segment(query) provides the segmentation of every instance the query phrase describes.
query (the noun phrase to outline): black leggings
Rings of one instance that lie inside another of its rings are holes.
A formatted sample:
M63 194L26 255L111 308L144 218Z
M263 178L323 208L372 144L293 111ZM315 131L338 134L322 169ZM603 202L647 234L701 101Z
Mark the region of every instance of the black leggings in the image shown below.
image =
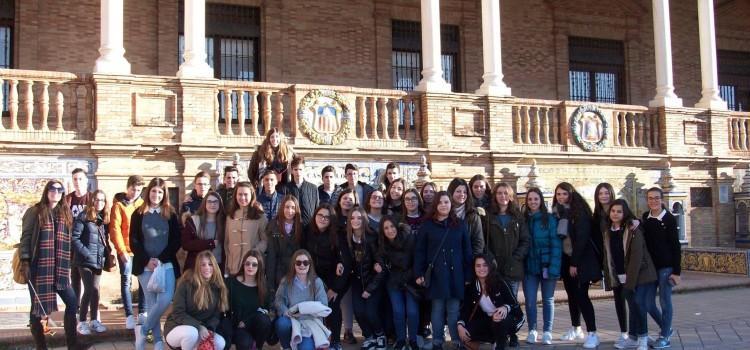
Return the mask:
M568 298L568 304L572 326L577 327L581 325L581 313L586 323L587 332L596 332L596 326L594 308L588 293L589 285L589 281L582 281L569 275L569 263L568 258L564 255L562 267L562 277L564 285Z
M476 313L474 318L465 325L467 331L469 332L471 340L475 342L479 342L494 343L502 348L506 344L508 336L515 330L509 316L499 322L495 322L480 309Z
M102 270L79 266L77 269L83 283L83 292L79 309L79 321L83 322L87 320L87 313L90 309L90 316L91 320L98 320L98 309L100 297L100 281Z
M626 299L623 292L623 285L618 286L613 288L615 308L619 326L621 334L622 333L628 332L628 318L626 306Z
M238 350L250 350L255 343L255 348L259 350L262 349L263 345L270 335L272 330L272 326L270 318L266 315L261 313L256 313L247 323L244 328L235 328L233 331L233 342ZM229 345L231 342L227 342Z
M342 322L343 323L341 307L341 301L346 293L346 291L342 292L344 293L339 293L334 300L328 302L328 307L331 308L331 312L325 319L326 326L330 329L331 333L330 338L330 343L335 344L340 343Z

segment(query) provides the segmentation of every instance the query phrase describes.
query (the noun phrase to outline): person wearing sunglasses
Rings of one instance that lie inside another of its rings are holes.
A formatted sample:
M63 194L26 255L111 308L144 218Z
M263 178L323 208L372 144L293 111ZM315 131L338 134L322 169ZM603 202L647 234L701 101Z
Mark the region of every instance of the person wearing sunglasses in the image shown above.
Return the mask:
M53 180L46 184L40 200L33 206L26 210L22 218L22 233L20 241L20 250L21 268L28 280L31 304L30 319L30 328L36 349L46 349L47 345L41 320L51 313L58 310L56 293L65 304L64 324L66 343L69 348L77 348L76 319L77 299L70 282L71 263L70 259L71 247L71 231L73 220L71 212L62 199L65 191L61 181Z
M311 336L301 336L300 341L296 346L297 350L312 350L323 347L327 347L327 329L313 326L313 324L323 325L322 317L307 315L303 317L299 311L298 304L305 302L317 302L319 306L328 306L328 298L324 283L316 274L311 253L301 248L293 254L288 272L281 282L275 296L275 306L278 317L275 322L275 328L283 350L291 349L291 345L293 329L292 324L294 319L300 323L303 318L314 322L305 322Z
M184 269L187 270L194 267L195 258L197 254L203 251L208 250L212 252L223 273L223 248L226 218L224 207L220 194L216 192L210 191L201 200L200 206L194 214L189 215L183 226L181 233L181 243L182 249L188 253L185 263Z
M243 268L235 275L227 278L226 283L229 293L229 314L228 327L223 327L222 331L225 338L231 340L228 345L234 344L238 350L250 350L254 344L256 349L260 350L271 335L272 329L272 322L268 314L274 294L270 294L265 273L265 264L262 253L256 250L250 250L243 257Z

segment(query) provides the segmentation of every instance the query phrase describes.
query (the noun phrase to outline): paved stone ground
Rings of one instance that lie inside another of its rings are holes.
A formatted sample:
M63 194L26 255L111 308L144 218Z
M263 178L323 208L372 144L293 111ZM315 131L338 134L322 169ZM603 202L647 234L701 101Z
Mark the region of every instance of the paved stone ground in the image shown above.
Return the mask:
M675 312L673 326L676 331L672 344L672 349L750 349L750 304L748 300L750 289L746 287L679 294L674 296ZM619 333L614 307L611 300L602 299L594 302L600 336L603 342L599 349L613 349L613 341ZM120 335L111 334L113 339L97 339L101 342L94 345L94 349L100 350L121 349L133 349L132 341L122 341L125 330L112 330ZM555 312L554 338L559 339L560 335L570 326L566 304L557 304ZM549 346L538 345L533 346L522 343L521 349L581 349L580 344L555 341L555 345ZM9 327L24 319L23 314L3 313L1 322ZM105 322L114 322L118 317L107 312L102 314ZM650 333L655 334L658 330L654 323L650 321ZM525 326L519 334L520 339L525 339L527 329ZM347 350L357 350L358 346L351 345L344 348ZM7 335L8 327L0 331L0 335ZM22 332L28 334L28 330L16 328L16 332ZM541 329L541 309L538 324ZM62 338L61 330L55 337ZM22 348L10 346L10 350Z

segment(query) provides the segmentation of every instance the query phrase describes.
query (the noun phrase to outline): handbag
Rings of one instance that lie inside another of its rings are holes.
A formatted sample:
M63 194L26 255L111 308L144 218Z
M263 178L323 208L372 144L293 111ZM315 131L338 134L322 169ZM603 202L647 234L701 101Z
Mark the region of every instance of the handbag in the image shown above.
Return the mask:
M424 288L429 288L431 283L432 269L433 271L434 264L447 237L448 233L447 227L436 252L427 268L423 277L423 284Z
M102 268L104 271L111 272L116 264L116 258L112 251L112 248L108 242L108 241L104 236L103 230L99 229L99 236L100 240L104 247L104 260Z
M197 350L215 350L214 341L214 332L209 331L209 336L204 339L200 340L200 341L197 347Z
M20 243L15 246L14 253L12 259L12 273L13 281L19 284L26 285L28 281L28 277L22 268L22 262L20 258L21 253L20 250Z

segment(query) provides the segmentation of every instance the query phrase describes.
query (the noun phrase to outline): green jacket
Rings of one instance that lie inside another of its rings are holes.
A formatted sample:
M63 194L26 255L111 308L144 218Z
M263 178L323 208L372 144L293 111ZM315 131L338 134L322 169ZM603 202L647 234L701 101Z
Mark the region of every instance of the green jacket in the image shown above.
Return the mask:
M498 271L504 278L516 281L522 280L524 273L524 261L529 249L530 243L530 237L527 225L523 217L512 217L504 228L494 214L487 213L482 222L485 235L486 251L494 257L496 261Z
M625 241L625 254L624 258L626 277L624 288L632 290L639 285L656 281L657 277L656 270L647 249L641 226L632 231L627 226L623 234ZM603 246L603 263L605 280L605 289L610 290L615 286L621 285L614 270L614 264L611 259L610 246L610 230L607 226L603 231L604 242Z
M220 292L218 288L212 288L211 291L213 295L212 302L206 310L199 310L193 300L193 296L196 291L194 286L185 277L178 282L172 301L172 311L167 318L164 327L164 331L165 337L174 328L180 325L192 326L196 328L202 325L209 330L216 331L219 324L221 314L220 305Z

